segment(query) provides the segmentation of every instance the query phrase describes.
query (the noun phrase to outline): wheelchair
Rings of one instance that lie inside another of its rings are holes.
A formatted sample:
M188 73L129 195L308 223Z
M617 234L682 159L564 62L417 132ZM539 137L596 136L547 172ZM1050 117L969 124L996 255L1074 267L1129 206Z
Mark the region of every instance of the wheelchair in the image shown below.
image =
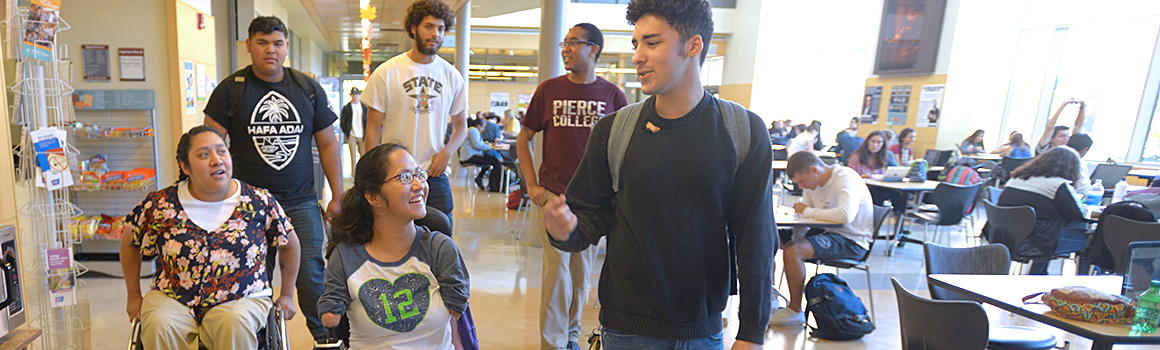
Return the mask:
M285 350L289 349L289 338L283 313L275 303L272 307L270 312L267 317L267 325L257 331L258 347L259 350ZM128 350L145 350L141 341L141 322L139 318L133 321L131 335ZM199 345L199 350L209 350L203 345Z

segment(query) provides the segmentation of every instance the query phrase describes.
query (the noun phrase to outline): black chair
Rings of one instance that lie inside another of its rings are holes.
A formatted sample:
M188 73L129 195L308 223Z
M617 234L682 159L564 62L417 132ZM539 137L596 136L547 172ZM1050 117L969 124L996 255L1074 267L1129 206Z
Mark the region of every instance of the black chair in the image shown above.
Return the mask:
M963 220L970 206L976 197L978 190L983 184L965 185L959 185L943 182L937 185L931 196L932 201L937 208L937 212L916 211L905 216L911 220L911 227L915 221L930 225L936 225L935 239L937 239L942 226L962 226L967 231ZM926 240L924 229L924 241Z
M267 325L257 331L258 350L280 350L289 349L289 337L282 311L275 304L271 309L267 317ZM129 350L143 350L144 347L141 341L141 329L142 327L140 319L134 319L132 325L132 329L130 337ZM207 348L203 345L199 344L199 348L203 350Z
M898 306L902 345L903 350L980 350L988 348L989 322L986 314L980 304L967 301L951 301L933 300L920 297L903 288L893 276L891 279L896 295Z
M519 240L522 235L530 208L530 196L523 175L519 159L514 159L514 170L519 186L521 193L521 198L517 212L516 219L519 223L519 230L517 234L514 226L517 225L513 222L511 233L516 233L516 241Z
M1010 178L1010 174L1020 166L1034 158L1017 158L1006 156L1000 161L999 169L1003 170L996 174L992 175L999 178L1000 185L1003 185Z
M874 239L877 235L880 228L890 211L891 207L879 206L875 205L873 216L873 230L871 233L871 242L865 254L860 259L806 259L805 262L815 264L815 276L818 272L817 268L821 266L827 266L839 269L857 269L865 272L866 276L871 312L871 321L877 321L874 310L873 291L870 271L870 267L867 262L873 247Z
M1102 220L1101 225L1105 225L1104 230L1104 240L1115 262L1114 273L1118 275L1124 275L1129 262L1128 247L1132 242L1160 240L1160 223L1136 221L1119 216L1112 216Z
M1018 253L1019 246L1033 234L1036 228L1035 209L1029 206L1017 206L1011 207L995 205L988 201L984 201L989 222L1002 223L994 225L989 224L990 233L989 242L997 244L1001 244L1007 247L1011 260L1019 264L1019 270L1022 271L1022 265L1030 262L1032 258L1038 258L1034 256L1023 256ZM1068 258L1071 254L1054 256L1053 259Z
M957 274L1002 275L1007 274L1010 269L1009 253L1005 246L997 244L968 248L954 248L926 243L924 251L926 271L928 278L928 289L932 298L936 300L970 300L958 294L933 285L930 281L929 274ZM1044 350L1053 348L1056 344L1056 338L1052 335L1041 331L1029 330L1023 327L999 326L989 326L988 349L1037 349Z

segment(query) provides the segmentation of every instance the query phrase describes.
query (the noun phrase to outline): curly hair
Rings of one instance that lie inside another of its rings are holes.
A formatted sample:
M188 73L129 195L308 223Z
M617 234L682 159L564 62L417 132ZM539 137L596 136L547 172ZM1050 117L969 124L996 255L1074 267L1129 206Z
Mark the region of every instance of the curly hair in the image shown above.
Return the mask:
M1069 147L1055 147L1031 160L1014 170L1011 174L1012 178L1016 178L1026 180L1032 177L1055 177L1067 179L1073 181L1078 181L1082 175L1080 171L1081 161L1077 152Z
M448 5L438 0L417 0L408 7L404 21L405 29L409 37L415 39L414 34L411 29L418 26L428 15L443 20L446 27L449 28L455 26L456 15L455 11Z
M224 141L224 136L214 127L207 125L200 125L192 128L189 131L182 135L176 149L176 159L179 165L179 177L178 182L179 182L189 179L189 175L182 170L180 165L184 165L189 166L189 155L192 145L192 139L198 135L209 132L215 134Z
M712 18L711 6L707 0L632 0L627 7L627 19L632 26L642 17L646 15L653 15L663 19L679 33L681 42L685 42L696 35L700 35L703 43L700 55L700 63L704 64L713 34L714 24Z
M334 219L330 238L325 250L327 258L339 243L356 245L369 243L373 237L374 209L366 199L366 193L378 193L381 187L389 176L390 160L390 154L397 150L407 151L406 147L393 143L386 143L373 148L360 158L355 169L353 187L345 192L341 201L341 211Z

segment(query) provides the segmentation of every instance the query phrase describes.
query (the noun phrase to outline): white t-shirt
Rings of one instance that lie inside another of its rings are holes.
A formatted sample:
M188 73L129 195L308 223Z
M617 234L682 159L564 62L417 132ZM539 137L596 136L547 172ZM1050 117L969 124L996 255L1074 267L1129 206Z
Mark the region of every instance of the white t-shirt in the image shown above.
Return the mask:
M803 151L812 151L812 148L816 140L816 135L808 132L803 132L794 137L788 144L786 147L787 157L791 157L796 153Z
M854 241L865 249L869 249L873 227L873 206L872 199L867 186L859 174L854 170L844 166L836 165L831 177L826 183L819 186L814 190L803 189L803 201L808 207L803 213L803 217L843 223L846 225L839 228L829 228L825 231L838 234Z
M416 161L424 167L429 166L432 157L444 147L444 140L450 116L465 112L467 108L467 93L464 79L454 67L442 58L436 56L434 62L427 64L416 63L408 57L406 53L402 53L381 64L370 76L360 100L369 107L384 113L381 143L394 142L409 147ZM378 145L366 145L370 148Z
M217 231L229 218L235 209L239 201L240 190L235 189L234 193L222 201L214 202L207 202L201 201L193 197L189 189L189 180L178 183L178 199L181 205L185 210L186 214L191 221L201 228L209 232ZM233 180L235 184L240 187L235 178Z
M359 138L363 138L363 131L364 127L363 123L362 118L363 111L361 103L357 104L351 104L352 116L352 124L351 133L352 137Z

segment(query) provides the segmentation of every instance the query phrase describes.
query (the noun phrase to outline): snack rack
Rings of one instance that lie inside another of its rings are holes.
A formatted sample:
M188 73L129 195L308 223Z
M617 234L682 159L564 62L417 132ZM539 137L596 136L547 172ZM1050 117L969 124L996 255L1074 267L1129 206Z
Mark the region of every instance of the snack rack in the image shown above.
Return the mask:
M68 83L70 72L67 50L58 48L55 35L48 39L37 39L35 43L49 47L50 60L40 60L20 55L11 58L17 61L16 75L9 87L14 93L10 121L23 127L23 135L18 153L20 170L17 174L17 186L27 191L28 203L18 210L22 223L18 241L23 267L23 294L30 326L40 328L44 335L32 347L40 349L83 349L85 345L83 335L90 325L83 321L82 314L88 313L78 304L53 306L50 296L50 280L73 281L71 293L79 294L82 286L75 283L76 277L87 271L82 265L73 263L66 269L48 271L48 249L67 249L71 255L78 240L70 232L68 220L82 212L73 204L71 190L67 187L52 190L35 185L39 168L29 132L49 127L56 127L66 130L74 121L70 100L73 89ZM53 23L32 19L28 9L21 9L4 20L4 25L12 32L22 33L28 28L48 26L54 28L54 33L70 29L68 23L59 18ZM63 148L69 164L76 164L77 149L66 142ZM21 46L21 43L6 43L10 46Z
M103 157L110 172L138 169L157 170L157 142L154 136L155 116L152 90L146 90L148 97L140 99L148 103L144 106L135 106L131 109L117 109L128 107L112 106L111 100L105 107L75 109L77 125L73 137L78 153L78 163L97 157ZM106 215L116 218L124 217L143 200L148 193L159 189L155 174L149 183L136 185L103 183L94 188L88 181L88 173L78 166L73 179L80 179L73 187L73 201L90 218ZM91 227L80 227L77 233L82 244L77 245L76 259L93 273L116 277L124 277L119 261L119 225L114 224L104 233L87 231ZM152 275L152 266L148 259L143 261L142 276ZM78 91L74 96L87 95L90 91ZM112 90L109 95L119 91ZM74 102L74 106L81 104Z

